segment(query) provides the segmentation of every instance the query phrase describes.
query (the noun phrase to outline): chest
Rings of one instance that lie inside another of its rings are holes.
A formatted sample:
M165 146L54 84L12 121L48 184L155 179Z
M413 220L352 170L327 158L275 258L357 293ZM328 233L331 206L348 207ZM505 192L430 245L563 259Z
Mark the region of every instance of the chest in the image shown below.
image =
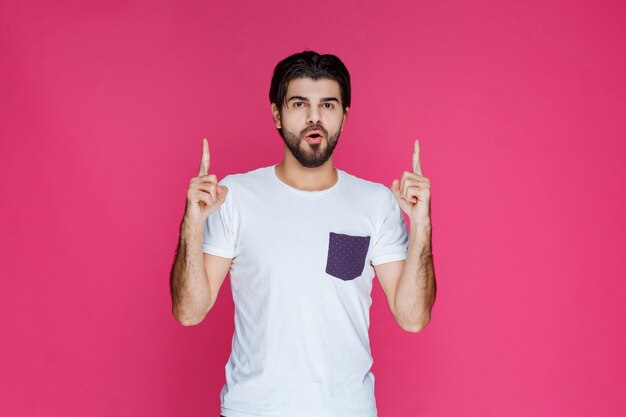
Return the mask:
M352 280L362 275L369 262L369 258L377 232L377 220L372 208L366 206L357 200L338 198L321 200L290 200L264 201L260 199L238 210L238 225L236 243L238 255L234 262L253 264L260 270L277 271L288 274L296 272L300 274L328 275L343 281Z

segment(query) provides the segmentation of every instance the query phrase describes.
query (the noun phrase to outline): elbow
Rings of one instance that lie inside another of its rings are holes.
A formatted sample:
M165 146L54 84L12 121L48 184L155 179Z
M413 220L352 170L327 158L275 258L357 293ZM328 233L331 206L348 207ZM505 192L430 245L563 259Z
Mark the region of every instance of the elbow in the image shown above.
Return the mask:
M173 314L176 320L182 325L186 327L195 326L201 323L204 319L208 313L208 312L201 314L186 314L173 310Z
M199 319L177 318L177 321L182 325L186 327L195 326L202 322L203 319Z
M418 322L412 323L400 324L400 327L405 331L412 333L418 333L422 331L428 324L430 321L430 317L428 317Z

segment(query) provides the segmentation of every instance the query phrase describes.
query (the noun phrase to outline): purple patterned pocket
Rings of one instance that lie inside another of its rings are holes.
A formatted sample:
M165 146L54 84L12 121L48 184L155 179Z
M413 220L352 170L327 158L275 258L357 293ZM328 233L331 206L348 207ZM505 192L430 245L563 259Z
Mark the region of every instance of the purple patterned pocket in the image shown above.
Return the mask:
M330 232L328 253L326 269L326 273L343 280L351 280L361 275L363 271L370 241L370 236L355 236Z

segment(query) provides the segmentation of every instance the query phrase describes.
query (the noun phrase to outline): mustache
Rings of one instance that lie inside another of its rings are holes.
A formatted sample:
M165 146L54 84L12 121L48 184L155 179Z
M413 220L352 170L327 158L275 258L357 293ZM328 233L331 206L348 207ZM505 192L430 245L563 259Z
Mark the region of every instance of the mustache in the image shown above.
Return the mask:
M322 126L316 125L314 126L312 126L306 129L301 133L303 135L301 136L306 136L309 132L316 131L316 130L322 132L325 137L329 136L328 135L327 132Z

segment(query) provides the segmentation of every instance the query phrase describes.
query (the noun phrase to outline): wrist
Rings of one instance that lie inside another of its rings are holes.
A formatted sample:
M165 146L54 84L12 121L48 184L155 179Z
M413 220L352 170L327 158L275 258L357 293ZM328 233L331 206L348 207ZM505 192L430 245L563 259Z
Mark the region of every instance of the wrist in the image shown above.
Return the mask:
M431 221L430 216L425 216L418 218L414 218L409 216L410 224L411 229L430 229L432 225L431 226Z
M429 217L425 219L420 219L418 220L414 219L410 219L410 238L415 239L419 237L430 237L432 231L432 227L431 222Z
M190 237L196 236L204 233L204 223L199 223L188 218L184 215L180 230L182 236L185 237L189 236Z

